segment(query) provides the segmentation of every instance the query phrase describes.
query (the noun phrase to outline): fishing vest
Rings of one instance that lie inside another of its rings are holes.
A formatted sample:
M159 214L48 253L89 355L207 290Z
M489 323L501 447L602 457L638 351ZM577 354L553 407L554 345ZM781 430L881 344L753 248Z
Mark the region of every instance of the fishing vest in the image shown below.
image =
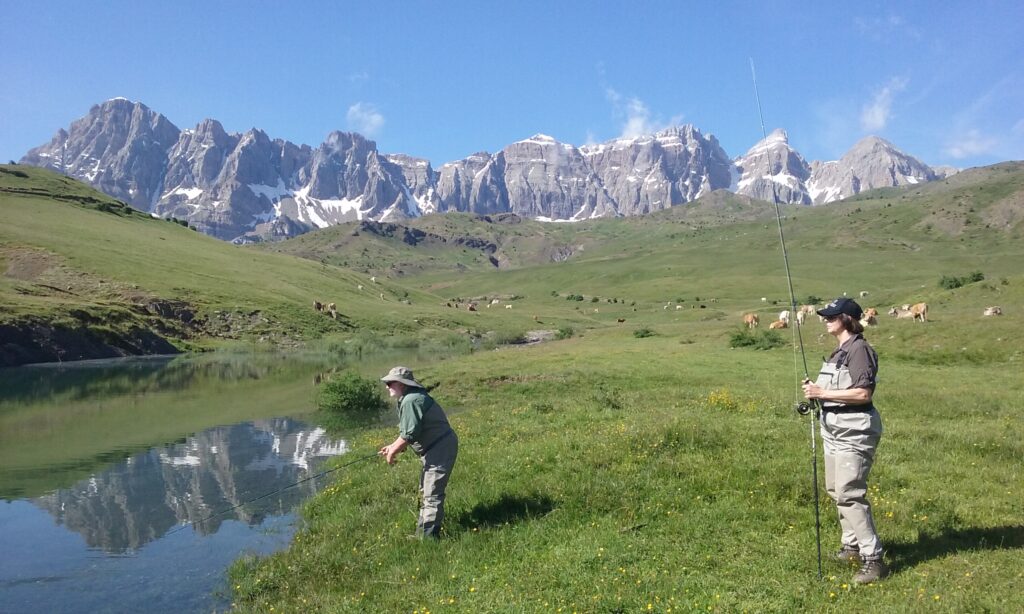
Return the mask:
M839 361L832 363L825 361L822 365L815 383L824 390L846 390L852 387L853 383L852 377L848 368ZM826 410L849 407L845 404L831 401L820 400L822 407ZM866 411L870 406L865 406Z
M815 383L824 390L847 390L853 387L853 381L852 376L846 364L847 352L841 349L834 354L835 362L824 361ZM821 405L824 411L834 411L867 412L874 409L873 402L862 405L851 405L838 402L820 400Z

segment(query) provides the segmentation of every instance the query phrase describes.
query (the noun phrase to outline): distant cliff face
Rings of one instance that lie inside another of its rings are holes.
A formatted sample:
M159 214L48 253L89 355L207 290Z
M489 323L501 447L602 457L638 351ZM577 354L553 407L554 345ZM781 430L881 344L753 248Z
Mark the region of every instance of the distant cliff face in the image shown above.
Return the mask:
M228 134L217 120L208 119L184 132L141 103L116 98L96 106L46 144L31 150L20 162L64 172L142 210L184 220L201 231L226 240L242 242L284 238L345 221L366 220L394 222L428 213L456 211L484 214L509 213L542 220L575 221L597 217L641 215L689 202L716 189L727 189L759 199L787 203L822 204L845 198L867 189L931 181L951 171L937 172L876 136L863 139L838 161L809 163L789 145L785 131L776 131L735 160L730 160L715 138L689 125L673 127L656 134L577 147L540 134L512 144L493 155L484 151L434 169L428 161L401 154L381 154L374 143L355 133L332 132L317 149L272 138L256 128L243 134Z

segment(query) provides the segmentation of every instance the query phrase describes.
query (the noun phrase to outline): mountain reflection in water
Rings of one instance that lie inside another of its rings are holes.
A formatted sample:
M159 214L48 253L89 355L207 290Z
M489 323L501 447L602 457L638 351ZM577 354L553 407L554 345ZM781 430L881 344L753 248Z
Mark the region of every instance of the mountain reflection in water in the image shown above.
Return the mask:
M250 504L244 502L288 486L314 474L319 460L347 452L346 442L329 440L323 430L288 418L275 418L210 429L190 437L183 443L157 447L135 455L70 487L32 499L32 503L50 513L58 523L83 536L88 547L113 554L131 552L159 538L181 523L188 522L201 534L215 533L225 520L234 519L253 525L259 525L267 515L284 515L319 487L314 479ZM210 516L239 505L237 509L206 520Z

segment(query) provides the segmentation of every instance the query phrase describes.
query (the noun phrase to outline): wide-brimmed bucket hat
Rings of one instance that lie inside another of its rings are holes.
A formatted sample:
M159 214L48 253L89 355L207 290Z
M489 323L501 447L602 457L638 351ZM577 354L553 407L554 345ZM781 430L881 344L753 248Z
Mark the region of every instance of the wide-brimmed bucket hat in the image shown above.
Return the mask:
M386 383L391 382L399 382L409 386L420 388L425 388L414 377L413 371L407 367L397 366L391 369L385 376L381 378L381 381Z

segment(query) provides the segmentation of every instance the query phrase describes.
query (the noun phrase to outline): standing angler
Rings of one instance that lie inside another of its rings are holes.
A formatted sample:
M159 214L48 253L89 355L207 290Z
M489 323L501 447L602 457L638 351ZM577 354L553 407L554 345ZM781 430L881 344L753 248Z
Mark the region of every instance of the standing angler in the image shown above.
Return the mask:
M396 366L380 379L388 388L390 396L398 399L399 435L395 441L379 450L389 464L394 464L397 455L410 446L421 459L422 469L420 481L421 501L415 537L439 539L444 513L445 490L456 461L458 449L458 439L441 407L415 379L412 371L406 367Z
M869 502L866 497L868 476L882 432L881 418L872 403L878 368L877 354L861 334L864 330L859 321L863 314L861 307L852 299L839 297L817 312L825 320L828 333L837 338L838 347L823 365L816 382L805 381L803 387L806 398L821 401L820 429L824 450L826 490L836 503L842 531L842 547L836 556L839 560L863 563L853 579L855 583L865 584L879 580L889 573L883 559L883 548L875 527Z

